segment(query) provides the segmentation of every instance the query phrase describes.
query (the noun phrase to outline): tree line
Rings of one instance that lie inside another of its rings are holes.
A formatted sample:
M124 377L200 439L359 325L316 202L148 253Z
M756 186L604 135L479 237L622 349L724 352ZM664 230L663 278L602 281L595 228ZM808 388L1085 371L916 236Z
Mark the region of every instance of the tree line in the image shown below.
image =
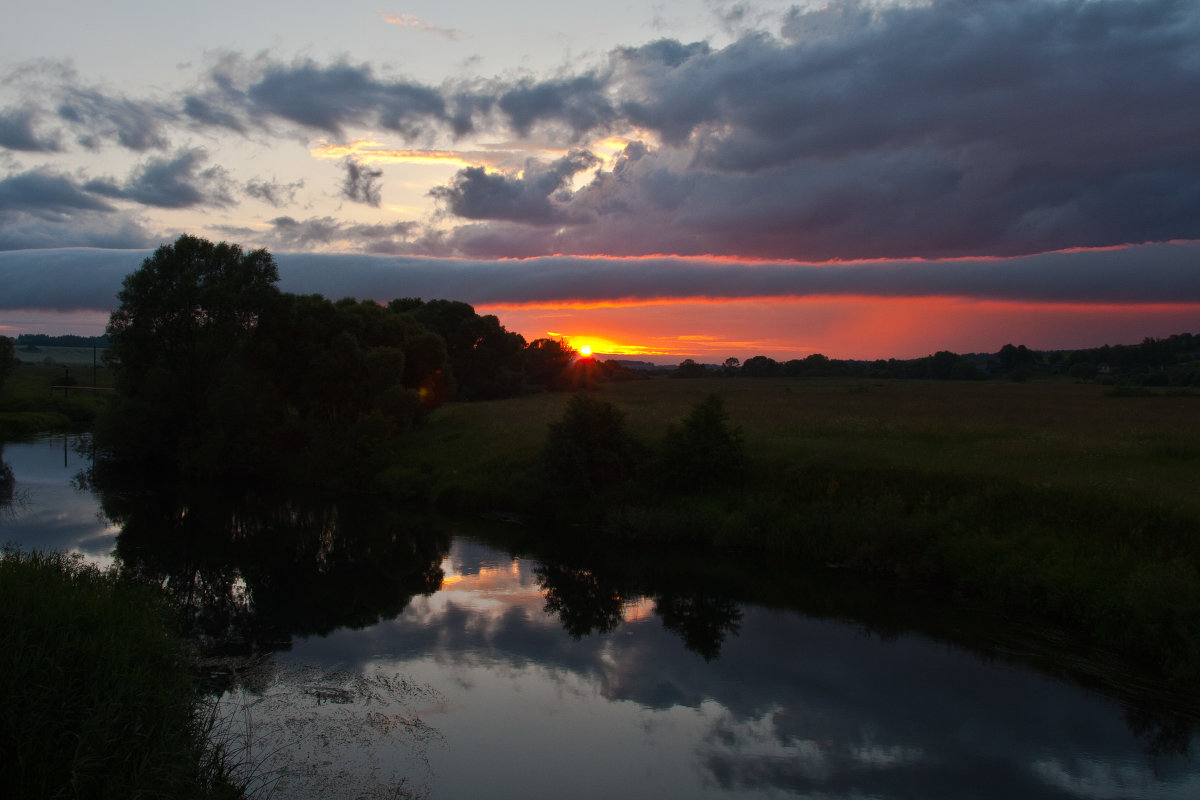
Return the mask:
M688 358L668 373L672 378L727 377L774 378L778 377L965 380L996 378L1020 381L1037 377L1066 376L1085 381L1095 380L1111 384L1191 387L1200 385L1200 336L1184 333L1162 338L1146 337L1141 344L1109 346L1075 350L1036 351L1023 345L1006 344L995 353L962 355L947 350L916 359L838 360L816 352L806 357L781 362L763 355L754 356L743 362L734 356L719 365L705 365Z

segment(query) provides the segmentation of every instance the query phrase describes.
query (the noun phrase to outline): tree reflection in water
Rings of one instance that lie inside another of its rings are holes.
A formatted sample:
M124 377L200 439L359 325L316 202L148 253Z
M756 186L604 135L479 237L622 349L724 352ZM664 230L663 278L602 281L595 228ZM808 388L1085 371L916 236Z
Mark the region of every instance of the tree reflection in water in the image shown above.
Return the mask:
M209 653L245 654L289 648L293 636L326 635L340 628L359 629L399 615L414 596L436 593L442 582L441 564L450 539L393 505L365 496L348 500L287 498L176 487L127 492L109 490L100 492L103 514L122 528L115 551L127 576L163 585L185 616L189 629Z

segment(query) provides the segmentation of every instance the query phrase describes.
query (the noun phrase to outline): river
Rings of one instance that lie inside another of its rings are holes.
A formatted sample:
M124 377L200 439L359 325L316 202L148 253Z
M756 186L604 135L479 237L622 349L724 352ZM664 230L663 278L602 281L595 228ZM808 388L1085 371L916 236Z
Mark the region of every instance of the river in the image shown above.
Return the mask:
M163 583L188 609L220 702L220 730L258 797L577 798L1200 798L1199 740L1192 702L1178 704L1136 676L1100 666L1046 632L981 612L936 613L834 577L794 576L794 586L765 563L692 580L684 568L650 576L644 564L558 560L511 554L467 524L440 529L361 499L340 505L243 497L227 504L182 493L105 495L78 478L88 463L63 436L4 446L3 457L15 476L12 504L0 512L0 538L28 549L70 550ZM802 602L767 600L795 594Z

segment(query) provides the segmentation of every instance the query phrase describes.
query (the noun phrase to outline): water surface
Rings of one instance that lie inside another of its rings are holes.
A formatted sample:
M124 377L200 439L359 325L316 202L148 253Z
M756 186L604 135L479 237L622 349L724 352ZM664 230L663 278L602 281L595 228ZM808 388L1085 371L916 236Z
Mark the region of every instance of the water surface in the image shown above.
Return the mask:
M250 497L224 499L173 491L98 496L71 485L84 462L58 439L4 446L19 500L0 520L0 535L25 547L75 549L94 559L118 558L128 572L164 584L188 614L223 702L225 736L246 758L253 787L277 797L602 798L620 797L1183 798L1200 797L1195 717L1131 679L1128 687L1075 682L1080 656L1031 631L1017 633L981 616L905 611L890 597L797 575L795 584L766 595L812 596L813 602L773 607L746 600L756 582L787 582L762 564L733 579L690 580L687 569L657 573L642 564L565 562L512 555L476 537L362 498L347 502Z

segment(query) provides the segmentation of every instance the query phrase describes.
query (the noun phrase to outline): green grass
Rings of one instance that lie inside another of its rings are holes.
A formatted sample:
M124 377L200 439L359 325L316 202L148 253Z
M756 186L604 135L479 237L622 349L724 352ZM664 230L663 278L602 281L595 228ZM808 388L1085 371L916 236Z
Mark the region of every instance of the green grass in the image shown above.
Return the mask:
M664 491L651 469L615 491L566 503L567 512L590 526L563 530L624 546L712 547L756 551L805 564L830 565L965 596L1072 627L1097 644L1145 661L1150 670L1179 681L1200 680L1200 493L1195 490L1200 461L1200 396L1106 396L1103 387L1065 382L954 382L845 380L665 379L606 385L599 395L625 411L629 430L654 450L699 400L714 391L722 396L731 423L742 428L749 459L747 479L735 487L693 492ZM550 422L561 416L567 396L543 395L494 403L453 406L440 410L406 443L408 466L420 474L426 499L449 508L519 509L536 515L553 491L554 476L539 474L536 461Z
M208 744L208 722L200 702L201 696L180 639L171 633L168 613L160 594L59 554L19 553L6 549L0 562L0 728L0 761L4 796L16 798L206 798L242 796L227 780L221 753Z
M65 392L51 387L63 385L66 374L64 367L23 364L10 371L0 390L0 442L30 437L39 433L88 428L111 394L111 372L101 366L96 373L96 383L102 389L95 391L85 388L71 388ZM91 387L93 378L92 369L71 367L70 376L76 387Z

